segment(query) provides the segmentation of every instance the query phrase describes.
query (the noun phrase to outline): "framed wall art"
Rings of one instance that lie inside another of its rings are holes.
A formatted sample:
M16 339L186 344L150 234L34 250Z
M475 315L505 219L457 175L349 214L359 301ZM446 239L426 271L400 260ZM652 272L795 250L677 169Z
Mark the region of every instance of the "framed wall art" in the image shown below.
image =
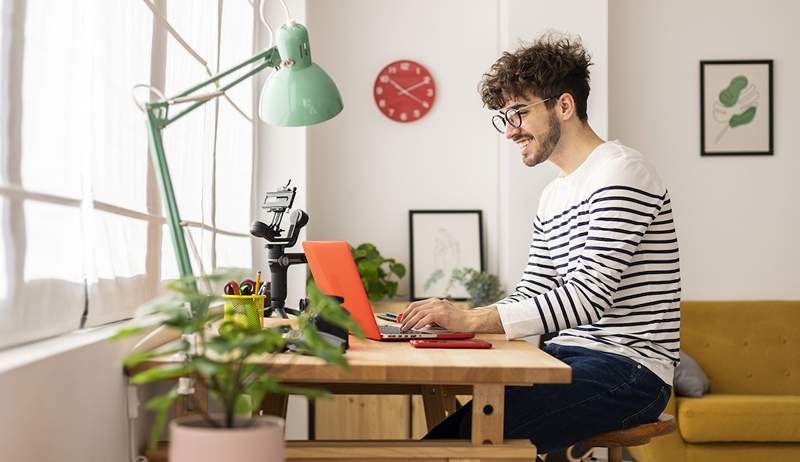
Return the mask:
M449 296L453 300L467 300L468 294L460 284L454 284L448 289L453 269L460 268L473 268L480 271L484 271L482 220L482 212L478 210L409 210L410 239L410 300Z
M701 156L724 155L773 155L773 60L707 60L700 62L701 144Z

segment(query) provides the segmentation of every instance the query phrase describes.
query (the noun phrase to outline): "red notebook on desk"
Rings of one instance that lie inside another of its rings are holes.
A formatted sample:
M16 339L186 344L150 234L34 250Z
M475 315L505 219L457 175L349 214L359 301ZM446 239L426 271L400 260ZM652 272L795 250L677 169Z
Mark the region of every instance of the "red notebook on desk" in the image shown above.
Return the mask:
M399 326L389 325L378 325L359 274L348 243L343 241L305 241L302 245L315 281L320 291L328 295L341 297L345 300L342 305L363 330L367 338L375 340L445 339L466 339L474 337L474 333L457 332L438 329L402 331Z

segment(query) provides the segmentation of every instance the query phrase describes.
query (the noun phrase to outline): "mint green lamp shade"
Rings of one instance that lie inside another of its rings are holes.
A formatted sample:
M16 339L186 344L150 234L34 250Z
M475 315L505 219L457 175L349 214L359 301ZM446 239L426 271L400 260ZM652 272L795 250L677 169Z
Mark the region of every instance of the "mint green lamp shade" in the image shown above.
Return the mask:
M343 109L342 98L334 82L326 72L316 64L312 63L307 29L299 23L290 23L282 26L277 34L278 50L282 60L281 69L273 73L264 86L260 95L259 115L263 121L272 125L285 126L305 126L320 123L332 118Z

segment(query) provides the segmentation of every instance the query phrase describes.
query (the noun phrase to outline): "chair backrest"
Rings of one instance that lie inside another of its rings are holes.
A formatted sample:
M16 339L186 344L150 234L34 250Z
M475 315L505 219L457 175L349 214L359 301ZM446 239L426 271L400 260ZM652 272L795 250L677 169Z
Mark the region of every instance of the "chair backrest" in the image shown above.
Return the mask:
M711 393L748 394L800 394L800 301L684 301L681 305L681 348L695 358L711 380Z

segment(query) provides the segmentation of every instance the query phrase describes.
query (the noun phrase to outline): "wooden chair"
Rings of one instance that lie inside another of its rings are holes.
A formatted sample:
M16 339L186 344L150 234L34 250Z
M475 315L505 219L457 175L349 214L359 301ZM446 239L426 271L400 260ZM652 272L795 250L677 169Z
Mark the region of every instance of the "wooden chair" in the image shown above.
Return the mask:
M586 440L581 444L587 447L604 447L608 448L608 462L622 462L622 448L643 445L648 443L651 438L668 434L673 432L676 428L675 418L671 415L667 414L661 414L656 422L641 425L627 429L615 431L595 436Z

